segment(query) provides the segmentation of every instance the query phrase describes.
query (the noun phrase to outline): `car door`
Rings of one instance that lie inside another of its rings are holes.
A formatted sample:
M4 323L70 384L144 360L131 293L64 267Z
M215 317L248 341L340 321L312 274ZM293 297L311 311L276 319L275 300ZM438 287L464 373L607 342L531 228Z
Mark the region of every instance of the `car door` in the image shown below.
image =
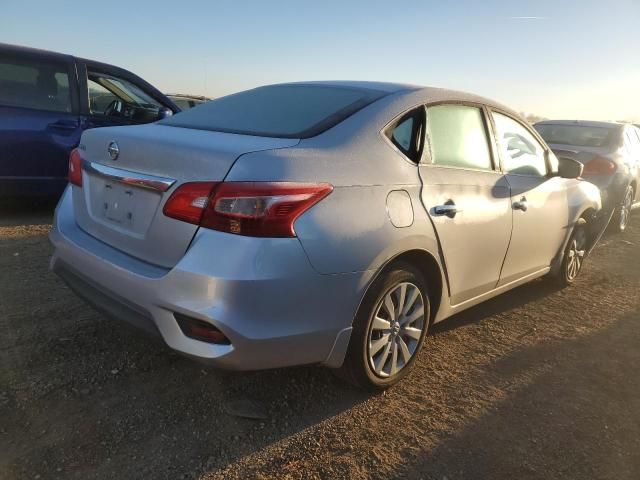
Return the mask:
M82 94L81 103L84 129L108 126L141 124L153 122L159 119L161 110L167 109L171 110L173 106L163 100L154 89L145 82L126 71L98 63L84 61L79 63L79 75Z
M437 233L443 255L450 290L451 304L456 305L492 290L497 284L511 233L511 214L509 192L509 185L494 159L495 153L488 136L488 123L484 106L447 103L427 106L427 144L426 153L419 167L422 184L422 200Z
M501 275L499 285L503 285L542 270L549 266L558 253L568 233L570 213L567 192L567 180L551 174L550 155L547 148L537 137L529 127L505 113L492 111L491 116L503 170L511 190L511 205L513 220L511 239Z
M65 57L50 57L17 51L12 53L0 50L0 175L3 196L55 194L61 193L67 181L67 164L70 151L78 144L81 131L79 122L76 78L72 60Z

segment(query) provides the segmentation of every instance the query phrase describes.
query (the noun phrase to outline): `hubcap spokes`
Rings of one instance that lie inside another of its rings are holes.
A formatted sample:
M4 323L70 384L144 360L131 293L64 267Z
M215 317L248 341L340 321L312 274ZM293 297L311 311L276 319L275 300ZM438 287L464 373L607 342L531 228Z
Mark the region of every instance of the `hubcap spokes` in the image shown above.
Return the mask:
M628 190L625 196L624 202L621 206L620 219L620 229L623 230L626 228L629 219L631 207L633 202L633 195L632 190Z
M580 271L582 266L585 254L585 250L586 238L583 232L581 232L572 239L568 253L569 259L567 263L567 276L569 280L575 279Z
M425 325L424 301L421 293L417 286L407 281L394 287L387 293L378 306L368 336L368 353L370 365L377 376L388 377L396 374L407 364L415 353Z

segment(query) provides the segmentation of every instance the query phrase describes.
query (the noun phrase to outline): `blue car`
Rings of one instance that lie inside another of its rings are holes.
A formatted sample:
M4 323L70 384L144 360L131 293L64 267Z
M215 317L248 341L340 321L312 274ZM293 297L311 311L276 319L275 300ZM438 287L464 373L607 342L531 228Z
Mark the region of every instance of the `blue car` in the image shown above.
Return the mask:
M0 197L59 196L67 184L68 161L71 150L77 146L83 131L96 127L149 123L179 112L179 108L161 92L139 77L121 68L68 55L0 43Z

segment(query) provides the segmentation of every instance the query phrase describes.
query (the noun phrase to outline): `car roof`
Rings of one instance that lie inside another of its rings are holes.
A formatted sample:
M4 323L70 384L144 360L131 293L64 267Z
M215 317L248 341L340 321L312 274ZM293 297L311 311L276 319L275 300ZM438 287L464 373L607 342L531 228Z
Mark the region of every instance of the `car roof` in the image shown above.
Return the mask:
M611 129L618 128L624 125L623 123L617 122L594 121L580 120L546 120L535 123L535 125L570 125L590 127L609 128Z
M512 109L496 101L477 95L461 91L429 86L424 86L395 82L359 81L337 80L331 81L315 81L293 82L278 84L268 86L291 85L315 85L353 88L367 90L374 90L390 94L397 94L401 95L406 94L417 95L420 99L426 103L445 101L461 102L483 104L512 114L519 117L520 115Z
M47 50L9 44L0 43L0 52L7 54L15 54L21 56L34 56L51 60L64 61L69 61L76 60L85 63L97 66L102 66L116 71L117 70L132 74L129 71L120 67L102 62L83 58L72 55Z
M15 45L3 43L0 43L0 52L5 53L22 55L29 56L34 56L45 57L49 59L55 60L68 61L75 58L71 55L29 47Z
M279 86L298 85L302 86L306 85L338 87L368 90L375 90L388 93L393 93L401 91L407 91L416 90L420 88L416 86L407 84L388 82L366 81L333 80L332 80L330 81L311 81L289 82L269 86Z

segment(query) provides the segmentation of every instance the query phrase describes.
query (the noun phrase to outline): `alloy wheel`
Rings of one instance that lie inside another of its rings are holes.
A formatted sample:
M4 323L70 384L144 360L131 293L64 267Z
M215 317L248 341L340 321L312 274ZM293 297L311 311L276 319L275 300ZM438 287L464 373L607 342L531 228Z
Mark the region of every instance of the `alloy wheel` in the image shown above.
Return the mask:
M566 264L566 275L568 280L571 281L576 278L582 267L586 250L586 234L583 228L579 228L575 233L570 242L568 253L568 260Z
M622 203L620 207L619 224L619 230L624 231L629 223L629 219L632 205L633 201L633 190L630 186L626 192Z
M420 289L412 283L404 282L398 284L388 291L377 306L368 334L368 357L370 366L375 375L383 378L387 378L395 375L407 365L417 350L424 330L426 326L424 302Z

